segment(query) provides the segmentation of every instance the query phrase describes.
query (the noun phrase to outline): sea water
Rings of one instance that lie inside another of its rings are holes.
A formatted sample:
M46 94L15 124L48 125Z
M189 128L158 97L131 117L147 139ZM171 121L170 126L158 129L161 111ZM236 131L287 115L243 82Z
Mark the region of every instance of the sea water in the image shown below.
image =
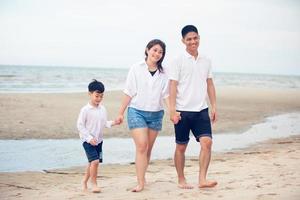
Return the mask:
M63 67L53 66L49 67L45 66L14 66L0 65L0 93L9 93L13 92L24 93L56 93L85 92L88 84L93 78L103 82L105 85L107 90L118 90L123 89L128 71L126 68L99 68L77 67ZM215 86L237 86L273 88L300 88L300 76L283 76L277 75L255 74L222 73L221 73L214 73Z
M87 162L82 145L79 139L32 139L30 140L0 140L0 172L36 171L65 168L85 165ZM300 113L290 113L267 118L263 123L255 124L247 131L241 134L231 133L213 135L213 152L224 152L247 147L250 145L270 139L277 138L286 137L300 134ZM104 140L103 146L104 156L104 164L124 164L134 162L135 154L135 146L132 138L109 138ZM157 139L153 148L152 159L167 159L173 157L175 146L174 136L159 136ZM199 144L191 137L186 154L188 156L198 156L200 147Z

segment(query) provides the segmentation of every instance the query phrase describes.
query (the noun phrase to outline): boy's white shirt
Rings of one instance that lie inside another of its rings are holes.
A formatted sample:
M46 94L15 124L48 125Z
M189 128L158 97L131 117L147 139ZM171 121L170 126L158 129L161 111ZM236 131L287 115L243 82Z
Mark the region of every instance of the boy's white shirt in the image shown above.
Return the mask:
M105 127L109 128L113 125L113 121L108 121L107 118L107 112L104 106L100 104L99 105L98 107L94 107L89 103L83 107L82 108L78 117L77 123L77 127L79 131L79 135L82 142L87 142L89 143L94 137L97 141L97 145L103 141L103 130Z
M185 111L194 111L198 112L208 107L206 100L207 94L207 79L213 77L212 73L211 60L203 56L198 55L197 59L196 59L186 51L179 56L170 63L168 67L168 75L170 80L178 81L177 89L176 104L176 110Z
M153 76L149 73L148 67L145 61L142 61L138 63L133 65L130 69L127 76L126 84L125 88L123 92L132 98L128 106L141 110L148 111L159 111L164 109L163 104L163 100L169 96L169 90L168 77L166 73L157 71Z

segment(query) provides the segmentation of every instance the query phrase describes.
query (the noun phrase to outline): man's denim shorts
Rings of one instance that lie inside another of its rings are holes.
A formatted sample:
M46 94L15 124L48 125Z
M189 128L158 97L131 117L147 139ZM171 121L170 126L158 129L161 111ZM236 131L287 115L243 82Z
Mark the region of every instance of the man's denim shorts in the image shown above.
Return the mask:
M130 107L128 107L127 116L127 120L129 129L131 130L137 128L147 128L152 129L156 131L160 131L162 128L162 121L164 113L164 111L163 110L159 111L153 111L155 112L148 111L144 111L140 110Z

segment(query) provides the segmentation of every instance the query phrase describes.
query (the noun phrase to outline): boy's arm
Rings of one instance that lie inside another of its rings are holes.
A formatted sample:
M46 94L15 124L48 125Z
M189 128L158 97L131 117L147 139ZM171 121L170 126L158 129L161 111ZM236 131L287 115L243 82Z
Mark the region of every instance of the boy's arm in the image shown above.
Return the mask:
M207 81L207 91L211 107L211 116L210 116L213 123L215 123L217 119L216 102L216 94L215 87L213 81L213 79L212 78L208 78Z
M110 121L106 121L106 126L105 124L106 128L110 128L118 123L115 122L117 121L108 120Z
M80 138L89 143L90 143L90 142L93 138L93 136L89 134L91 133L86 129L85 125L85 121L86 117L84 111L81 111L78 118L77 123L77 128L79 132Z
M105 107L103 105L103 109L104 111L103 116L102 116L105 123L105 125L103 125L107 128L110 128L115 125L117 124L116 119L115 121L109 120L107 120L108 116L107 118L107 111Z

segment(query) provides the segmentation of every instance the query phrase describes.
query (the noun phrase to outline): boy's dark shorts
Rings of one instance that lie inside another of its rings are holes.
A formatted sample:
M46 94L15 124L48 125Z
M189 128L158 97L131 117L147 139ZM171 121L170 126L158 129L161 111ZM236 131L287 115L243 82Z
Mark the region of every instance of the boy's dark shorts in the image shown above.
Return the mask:
M83 143L83 145L88 161L91 162L95 160L99 160L100 163L104 162L103 161L102 147L103 141L96 146L94 146L86 142Z
M191 130L198 143L200 138L204 136L212 138L211 123L210 118L208 112L208 108L204 109L199 112L181 111L177 111L182 113L181 114L180 113L181 119L175 126L174 124L175 129L175 133L176 141L177 144L187 144L189 141L189 134Z

